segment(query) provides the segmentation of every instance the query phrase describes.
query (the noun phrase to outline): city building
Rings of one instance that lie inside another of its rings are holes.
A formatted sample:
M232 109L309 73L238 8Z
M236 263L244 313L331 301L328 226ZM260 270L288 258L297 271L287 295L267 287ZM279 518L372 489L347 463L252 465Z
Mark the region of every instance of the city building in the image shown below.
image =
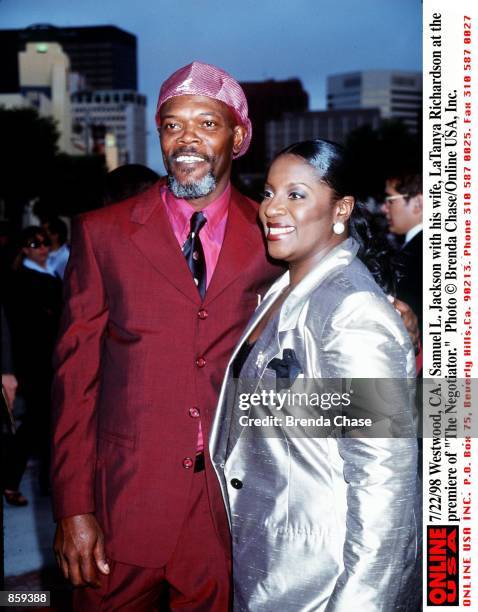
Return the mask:
M136 36L117 27L111 26L59 27L47 24L38 24L20 30L0 30L0 48L2 52L2 70L0 76L0 92L9 93L18 89L19 79L17 64L17 55L30 42L58 42L70 59L71 71L84 75L89 89L120 89L137 90L137 47Z
M331 110L352 109L379 108L382 119L399 119L408 127L411 132L416 133L419 125L422 106L422 73L414 72L395 70L368 70L332 75L327 78L327 108Z
M53 116L57 120L60 133L60 149L71 154L97 153L106 154L109 169L123 163L146 163L146 97L137 92L137 45L135 36L114 26L58 27L40 24L21 30L0 30L0 49L5 60L0 76L0 103L7 107L34 106L40 114ZM47 59L54 58L55 70L46 68ZM55 85L49 84L47 72Z
M271 80L256 82L241 82L248 102L249 114L253 128L253 135L250 148L246 156L242 157L237 161L236 170L245 182L263 177L265 169L266 145L266 121L278 119L286 112L307 111L309 98L299 79L290 79L281 81Z
M310 111L299 113L285 113L281 118L267 122L266 129L266 165L269 165L275 155L285 147L300 141L318 138L322 138L343 144L351 131L365 125L378 129L381 120L380 111L376 109L344 109L342 110Z
M2 67L0 71L0 94L13 94L19 92L19 72L18 57L19 47L18 36L19 30L0 30L0 52L2 60Z
M77 151L105 153L105 151L97 148L112 141L113 136L118 156L117 165L129 163L146 164L146 97L132 90L97 90L93 91L82 91L71 94L74 140Z
M60 150L67 153L73 153L71 134L72 121L69 88L70 66L69 58L58 43L27 43L25 49L18 53L18 90L8 93L0 93L0 104L7 108L20 107L35 107L41 116L51 116L56 122L60 134L58 144Z

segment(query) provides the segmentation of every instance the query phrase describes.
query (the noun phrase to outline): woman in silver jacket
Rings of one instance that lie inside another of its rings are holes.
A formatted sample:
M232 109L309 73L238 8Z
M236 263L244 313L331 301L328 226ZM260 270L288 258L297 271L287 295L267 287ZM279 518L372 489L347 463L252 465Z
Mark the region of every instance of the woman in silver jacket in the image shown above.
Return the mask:
M361 238L368 235L350 185L350 164L340 146L319 139L291 146L278 155L269 171L260 216L271 257L286 261L290 270L273 285L247 327L229 363L211 435L210 450L228 511L233 547L234 611L329 612L418 610L420 585L418 565L420 511L413 406L414 353L403 323L374 278L384 282L386 277L379 258ZM334 409L330 410L332 393L315 393L320 402L306 408L290 405L291 392L306 390L310 399L316 390L337 391ZM298 421L293 419L313 416L317 419Z

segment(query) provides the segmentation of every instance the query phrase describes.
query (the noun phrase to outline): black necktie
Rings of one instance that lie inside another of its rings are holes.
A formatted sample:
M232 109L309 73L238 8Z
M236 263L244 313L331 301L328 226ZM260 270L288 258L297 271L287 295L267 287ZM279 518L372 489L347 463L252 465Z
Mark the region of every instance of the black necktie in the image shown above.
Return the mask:
M204 253L199 234L200 231L207 221L202 212L196 212L191 216L190 225L190 232L184 244L182 249L195 283L202 298L204 298L206 290L206 265Z

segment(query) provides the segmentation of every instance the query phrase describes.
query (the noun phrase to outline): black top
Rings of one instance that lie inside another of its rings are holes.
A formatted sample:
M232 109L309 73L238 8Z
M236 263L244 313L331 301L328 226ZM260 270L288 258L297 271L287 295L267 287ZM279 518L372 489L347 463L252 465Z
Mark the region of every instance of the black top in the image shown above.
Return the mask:
M421 230L414 238L404 245L398 256L401 267L402 278L399 280L397 290L397 297L409 305L417 316L421 335L423 330L423 319L422 315L423 303L422 297L423 277L422 264L423 266L423 256L422 252L423 246L423 233Z
M241 347L234 360L232 364L232 370L234 378L239 378L242 369L249 355L253 348L255 343L244 342Z
M31 377L31 375L49 377L51 373L51 359L58 329L62 303L62 282L56 277L23 267L11 275L8 294L5 304L8 321L10 325L15 372L18 377Z

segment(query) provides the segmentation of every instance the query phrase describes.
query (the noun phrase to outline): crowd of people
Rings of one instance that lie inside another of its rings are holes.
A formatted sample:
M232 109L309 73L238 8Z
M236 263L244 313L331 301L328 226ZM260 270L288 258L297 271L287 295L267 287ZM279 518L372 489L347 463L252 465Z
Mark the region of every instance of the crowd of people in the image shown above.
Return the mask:
M19 427L8 435L3 486L5 500L14 506L27 504L19 486L29 455L38 457L40 491L52 494L56 532L54 548L61 572L75 585L75 610L155 610L161 600L173 609L223 611L309 610L340 611L418 610L420 606L420 497L414 397L409 382L420 372L422 203L421 176L398 173L388 178L380 214L385 216L389 232L378 232L355 193L352 160L342 146L321 139L297 143L278 153L269 168L260 207L230 185L232 160L246 153L252 136L246 98L237 80L216 66L195 62L176 71L160 88L156 119L167 178L139 166L125 166L110 173L105 186L105 208L79 216L72 225L71 251L64 221L55 217L23 230L10 274L2 321L11 337L11 358L3 372L10 408L17 383L26 407ZM277 435L248 435L240 415L237 379L254 380L256 390L272 383L289 390L303 378L346 380L365 378L401 380L390 418L399 415L409 435L381 437L356 434L328 437L298 436L284 428ZM389 234L398 236L398 248L391 252Z
M63 305L62 294L63 279L70 253L68 223L59 216L41 218L39 224L26 227L17 236L11 231L4 231L1 258L2 275L5 279L4 296L2 300L2 385L6 410L4 446L3 492L6 503L13 506L25 506L29 502L20 490L20 484L29 458L37 458L39 492L45 495L50 494L51 396L53 351L57 337L61 310ZM138 164L126 164L107 174L103 188L103 205L123 200L135 193L141 193L160 178L153 170ZM17 394L20 400L14 415L13 407Z

